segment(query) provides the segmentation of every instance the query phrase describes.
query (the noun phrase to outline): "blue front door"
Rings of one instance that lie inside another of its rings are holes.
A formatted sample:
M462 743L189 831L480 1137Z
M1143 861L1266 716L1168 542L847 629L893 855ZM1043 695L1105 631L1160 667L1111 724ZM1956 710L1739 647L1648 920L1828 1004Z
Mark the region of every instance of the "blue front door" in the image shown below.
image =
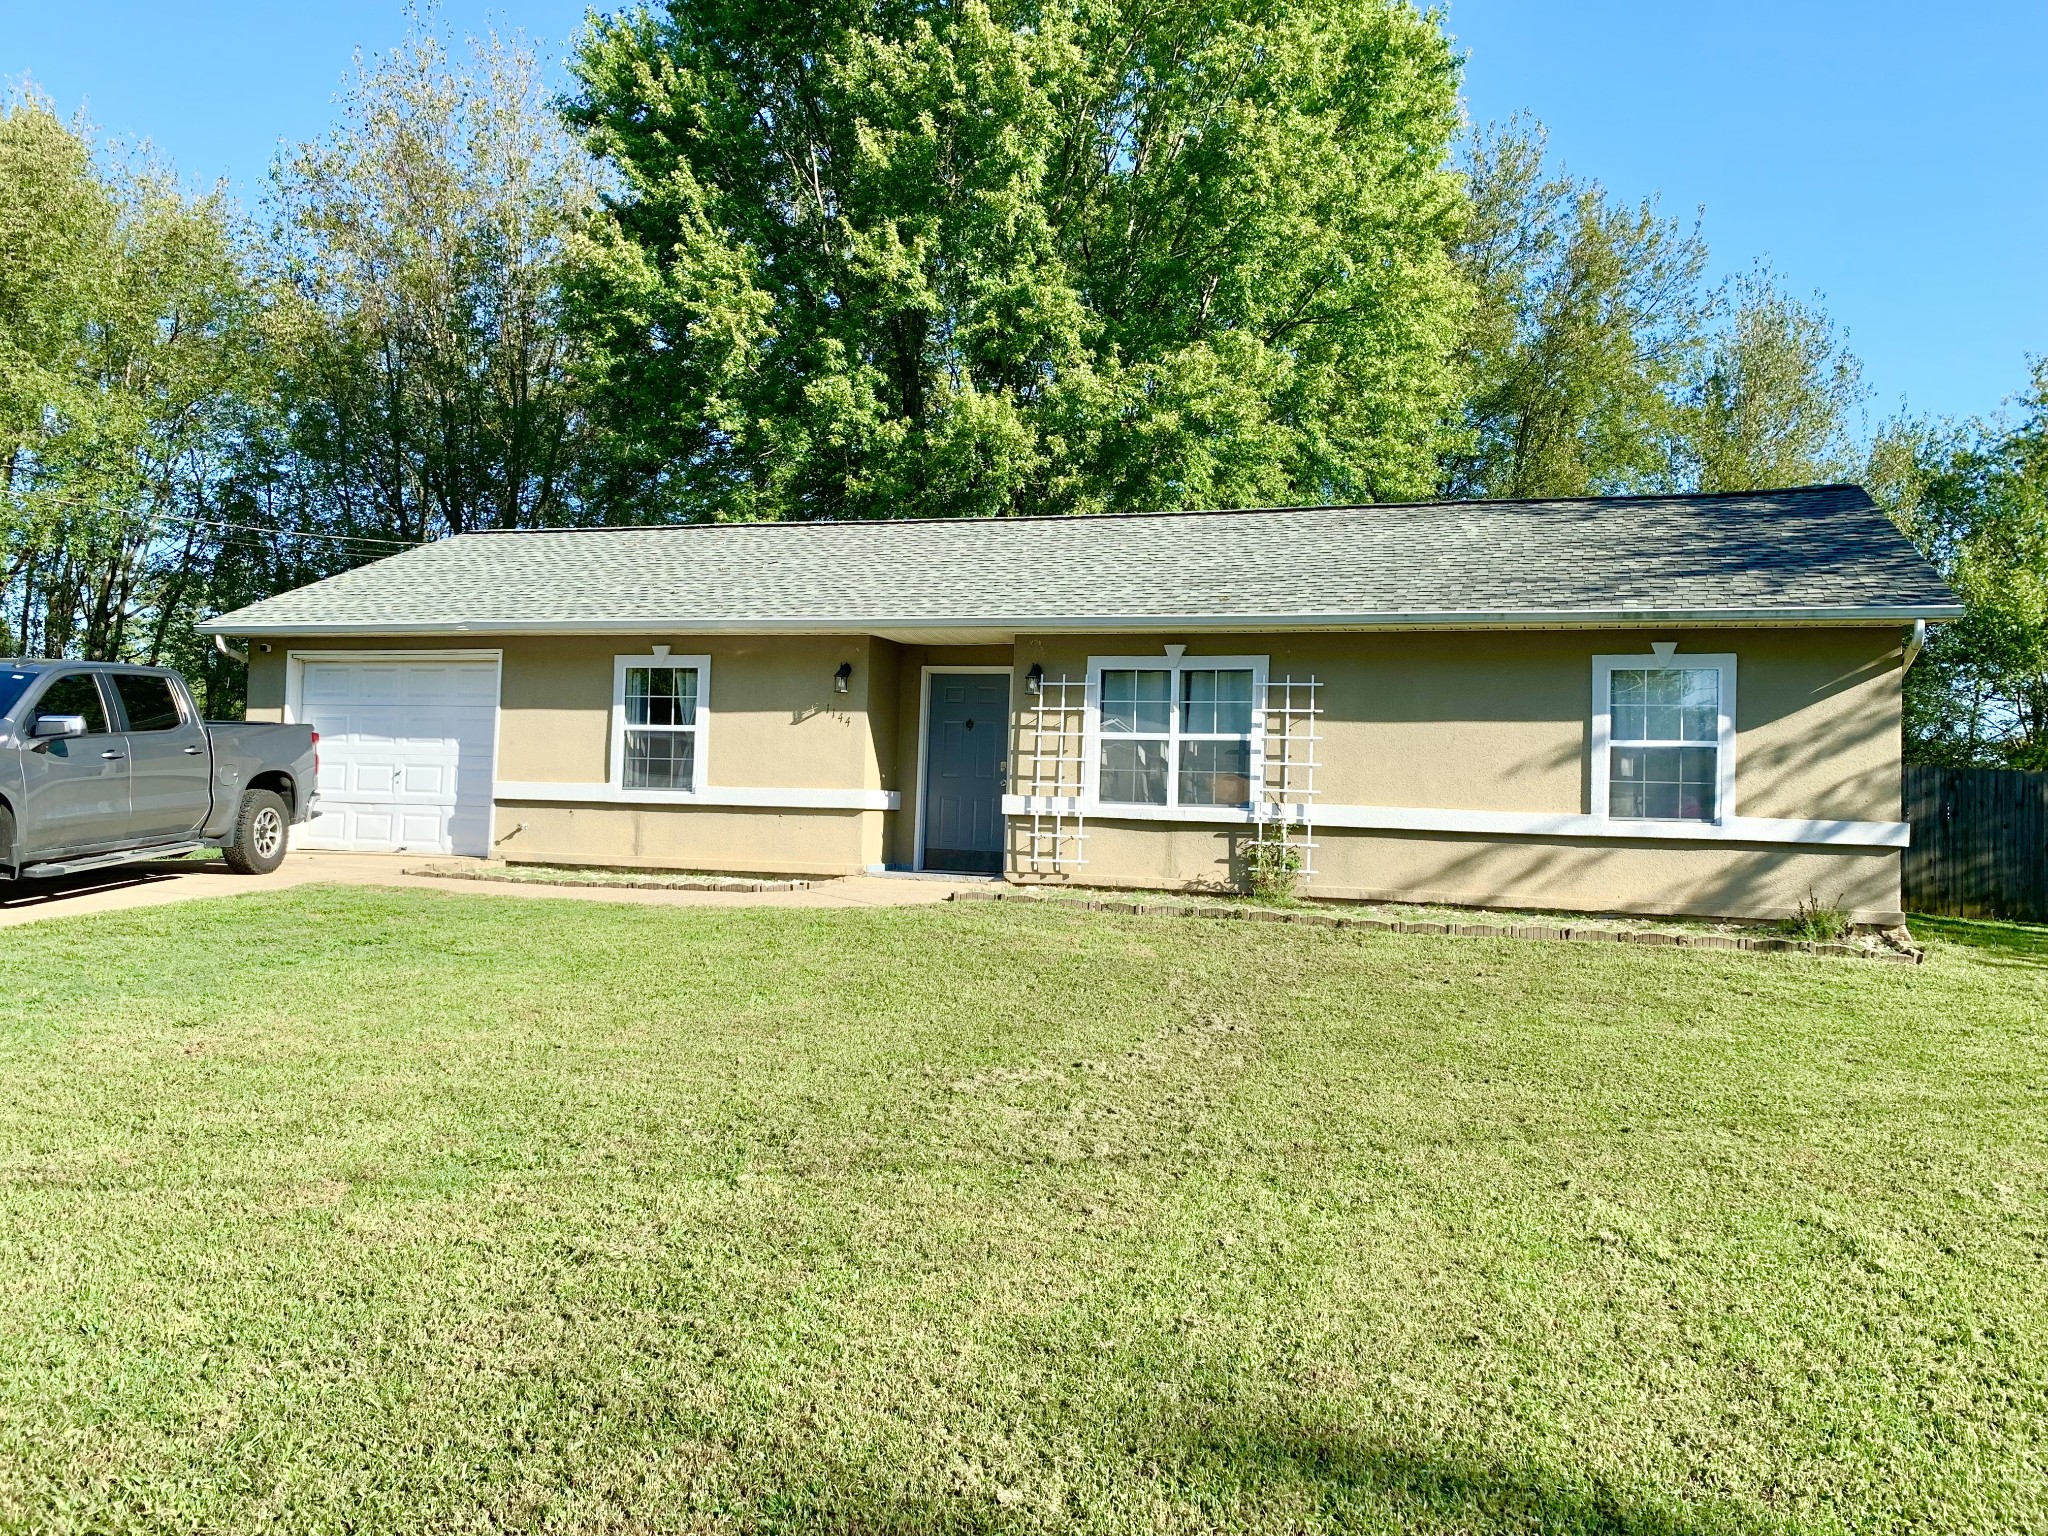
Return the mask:
M924 869L1001 874L1003 864L1003 821L1001 809L1007 754L1009 674L936 672L931 675L923 793Z

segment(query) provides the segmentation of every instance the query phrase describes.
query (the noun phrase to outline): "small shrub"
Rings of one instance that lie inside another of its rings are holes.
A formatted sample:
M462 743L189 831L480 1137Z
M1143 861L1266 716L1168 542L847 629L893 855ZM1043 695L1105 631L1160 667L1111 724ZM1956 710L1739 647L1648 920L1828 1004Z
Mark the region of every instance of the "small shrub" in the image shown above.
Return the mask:
M1797 905L1794 916L1778 925L1789 936L1816 943L1839 943L1848 935L1851 926L1849 914L1839 907L1824 905L1816 894L1810 891L1808 897Z
M1292 897L1302 872L1304 862L1303 851L1298 845L1284 844L1277 840L1258 839L1244 847L1244 866L1246 887L1252 898L1264 900L1285 900Z

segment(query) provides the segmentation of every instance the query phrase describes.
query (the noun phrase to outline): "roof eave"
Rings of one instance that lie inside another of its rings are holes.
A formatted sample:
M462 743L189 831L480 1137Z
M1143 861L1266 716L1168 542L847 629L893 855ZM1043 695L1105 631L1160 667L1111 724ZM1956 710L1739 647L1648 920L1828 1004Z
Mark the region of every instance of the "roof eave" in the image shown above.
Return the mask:
M685 615L599 619L380 621L296 621L227 615L197 624L199 633L232 636L409 636L507 634L639 634L650 633L841 634L907 630L969 630L1040 634L1149 631L1230 632L1261 630L1541 629L1636 627L1650 625L1795 627L1955 621L1964 615L1961 604L1890 604L1662 609L1634 609L1213 615L1087 615L1056 619L1001 615L967 618L874 616L835 619L751 617L714 619Z

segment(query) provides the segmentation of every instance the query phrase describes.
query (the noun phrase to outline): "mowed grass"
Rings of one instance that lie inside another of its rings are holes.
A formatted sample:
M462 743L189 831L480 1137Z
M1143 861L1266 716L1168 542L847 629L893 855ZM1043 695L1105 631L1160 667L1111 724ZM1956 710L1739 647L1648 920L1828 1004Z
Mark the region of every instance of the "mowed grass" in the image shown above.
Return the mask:
M2048 943L2028 929L1936 925L1925 967L1122 918L1017 903L876 912L679 909L311 887L11 930L0 964L0 1527L58 1531L1338 1531L1511 1532L2024 1531L2048 1523Z

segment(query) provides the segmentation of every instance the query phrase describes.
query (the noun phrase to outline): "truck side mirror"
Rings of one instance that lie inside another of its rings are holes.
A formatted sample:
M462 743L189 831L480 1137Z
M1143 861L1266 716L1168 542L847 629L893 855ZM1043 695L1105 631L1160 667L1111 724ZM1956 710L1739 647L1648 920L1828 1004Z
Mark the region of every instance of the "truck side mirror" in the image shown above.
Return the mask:
M85 717L79 715L39 715L34 720L31 733L36 739L68 738L81 737L87 734Z

